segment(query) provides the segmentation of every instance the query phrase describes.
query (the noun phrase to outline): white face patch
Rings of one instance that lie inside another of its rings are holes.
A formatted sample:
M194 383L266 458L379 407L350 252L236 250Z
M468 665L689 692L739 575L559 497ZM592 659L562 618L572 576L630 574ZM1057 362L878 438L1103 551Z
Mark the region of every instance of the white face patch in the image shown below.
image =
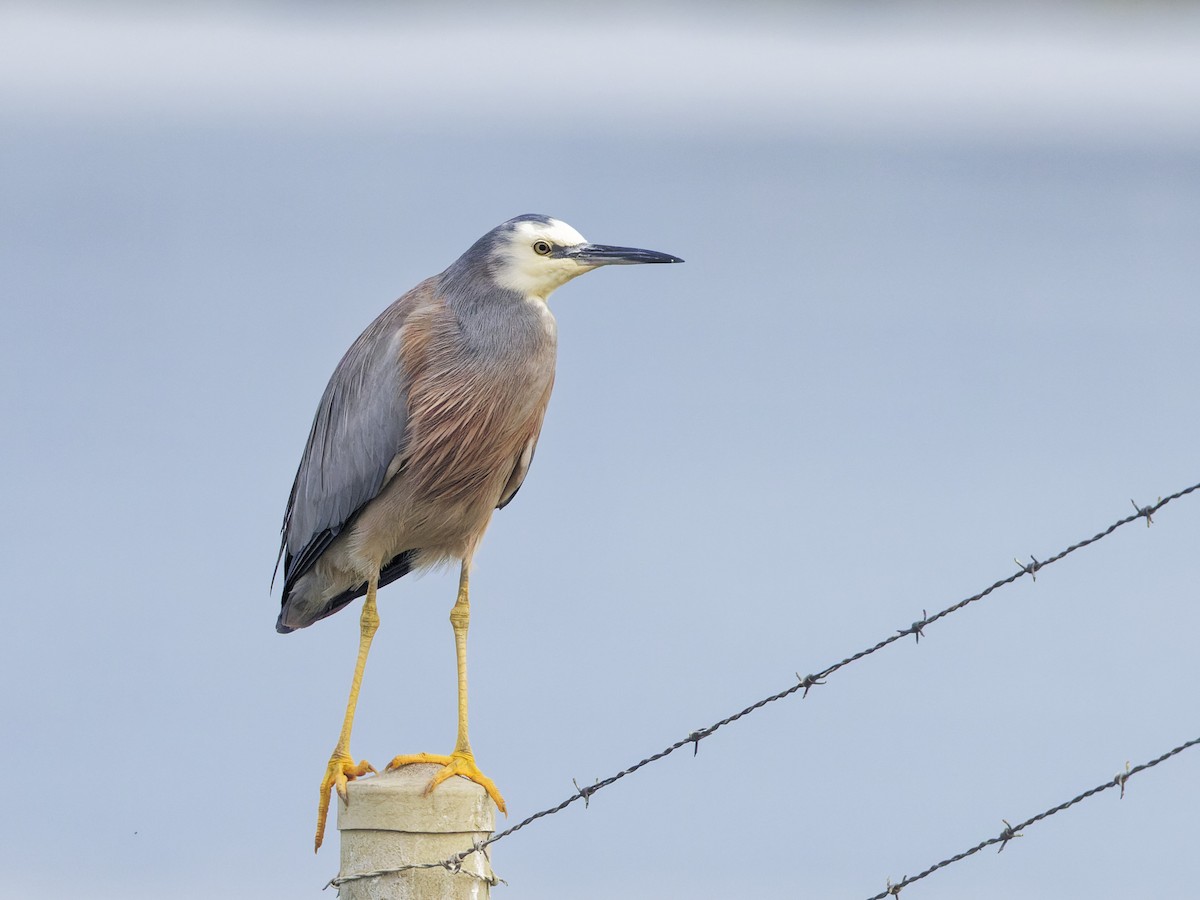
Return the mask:
M575 277L591 270L594 266L582 265L572 260L537 254L534 249L535 242L544 241L555 247L573 246L586 243L586 238L565 222L551 219L546 223L527 221L518 223L509 237L508 247L503 251L504 261L495 274L497 282L506 288L517 291L529 299L544 302L553 290Z
M569 246L586 243L586 239L575 229L567 223L551 218L547 224L526 221L519 223L516 228L516 234L525 236L527 243L531 245L536 239L541 238L562 246Z

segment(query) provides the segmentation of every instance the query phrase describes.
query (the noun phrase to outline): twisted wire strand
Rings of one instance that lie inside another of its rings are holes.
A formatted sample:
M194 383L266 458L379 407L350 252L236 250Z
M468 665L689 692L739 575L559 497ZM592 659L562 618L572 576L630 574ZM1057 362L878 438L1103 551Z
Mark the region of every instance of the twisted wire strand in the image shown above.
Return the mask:
M1120 772L1112 779L1083 792L1070 799L1033 816L1013 826L1004 819L1005 828L1000 834L983 841L974 846L930 866L918 874L893 883L889 879L886 890L873 896L867 900L884 900L898 895L903 888L930 875L939 870L969 857L990 846L1000 843L999 853L1010 840L1023 836L1022 832L1032 825L1067 809L1106 790L1119 786L1123 799L1126 782L1135 775L1159 764L1200 743L1200 736L1181 744L1156 758Z

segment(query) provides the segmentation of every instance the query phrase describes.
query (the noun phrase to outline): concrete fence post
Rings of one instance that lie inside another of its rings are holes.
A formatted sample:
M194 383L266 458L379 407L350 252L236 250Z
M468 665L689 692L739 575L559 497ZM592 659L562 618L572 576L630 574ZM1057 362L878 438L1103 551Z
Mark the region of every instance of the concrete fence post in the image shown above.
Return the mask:
M341 846L341 863L338 879L415 864L439 862L471 848L476 842L491 836L495 827L495 807L482 787L458 776L447 779L426 797L424 790L440 767L433 764L414 764L348 784L349 806L344 805L336 798ZM480 851L463 860L460 873L441 867L411 870L337 882L341 900L487 900L494 878L488 858Z

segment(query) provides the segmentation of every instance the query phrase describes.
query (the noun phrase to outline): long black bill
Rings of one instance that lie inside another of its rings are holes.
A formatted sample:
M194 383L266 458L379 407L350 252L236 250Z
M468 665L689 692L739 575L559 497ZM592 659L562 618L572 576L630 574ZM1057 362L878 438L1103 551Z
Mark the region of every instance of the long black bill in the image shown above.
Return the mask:
M556 255L574 260L583 265L593 266L662 263L680 263L685 260L672 255L652 250L587 243L561 249Z

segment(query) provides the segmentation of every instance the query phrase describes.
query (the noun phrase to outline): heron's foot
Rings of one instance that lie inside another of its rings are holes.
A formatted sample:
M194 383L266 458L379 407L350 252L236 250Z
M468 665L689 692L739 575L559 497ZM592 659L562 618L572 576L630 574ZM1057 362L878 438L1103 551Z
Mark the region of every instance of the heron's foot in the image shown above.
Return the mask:
M434 776L424 792L428 794L438 785L456 774L482 786L501 812L507 814L505 802L493 781L484 775L478 767L470 750L461 751L457 750L449 756L423 753L396 756L387 766L387 770L391 771L406 765L421 763L432 763L444 766Z
M364 760L357 763L347 754L343 754L335 750L330 759L320 786L320 797L314 847L314 852L318 851L323 842L323 838L331 797L331 789L336 790L343 803L348 803L348 796L346 786L348 782L369 773L376 773L375 768L368 762Z

